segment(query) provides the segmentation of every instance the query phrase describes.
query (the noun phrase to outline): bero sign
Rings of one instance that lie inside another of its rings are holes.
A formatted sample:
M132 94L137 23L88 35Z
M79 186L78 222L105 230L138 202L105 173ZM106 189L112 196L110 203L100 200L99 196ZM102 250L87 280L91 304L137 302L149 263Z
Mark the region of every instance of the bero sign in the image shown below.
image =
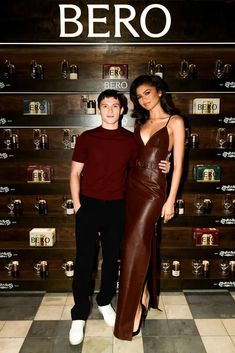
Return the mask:
M107 26L107 16L111 16L114 15L114 38L122 38L121 26L124 26L129 32L132 37L140 38L142 33L151 38L159 38L164 36L169 31L171 24L171 16L169 10L164 6L160 4L152 4L145 7L141 14L138 14L139 22L139 27L142 31L141 35L134 27L131 22L136 18L137 14L135 9L133 6L126 4L113 4L111 8L109 4L96 5L92 4L87 4L87 18L88 38L110 38L110 30L102 32L96 32L95 28L95 24L102 23ZM79 6L70 4L59 4L60 12L60 37L79 37L83 32L83 23L79 20L81 16L81 9ZM150 17L152 12L156 9L163 13L165 18L164 26L162 30L153 32L147 28L147 17ZM76 32L66 32L66 23L74 24L76 28ZM66 17L66 10L70 10L74 11L74 17ZM106 13L106 16L100 17L96 16L96 10L102 10L102 13ZM122 15L122 10L127 10L127 15Z
M88 2L80 0L20 0L20 7L19 0L2 1L0 16L0 45L21 45L30 44L47 45L68 45L131 44L209 44L235 44L235 28L234 24L235 0L150 0L146 1L138 0L88 0Z

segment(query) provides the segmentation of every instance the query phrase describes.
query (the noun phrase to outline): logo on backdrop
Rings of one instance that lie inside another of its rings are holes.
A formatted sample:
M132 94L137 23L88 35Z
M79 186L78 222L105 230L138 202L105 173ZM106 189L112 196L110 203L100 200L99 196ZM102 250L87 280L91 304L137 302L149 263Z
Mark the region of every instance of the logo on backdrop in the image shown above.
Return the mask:
M150 38L160 38L166 35L170 29L171 25L171 16L169 10L164 5L158 4L152 4L144 8L141 14L137 14L136 10L133 6L126 4L113 4L114 10L109 4L87 4L87 27L88 33L87 37L92 38L110 38L111 34L107 24L107 18L110 17L110 11L114 16L114 38L122 38L122 29L123 27L128 30L132 37L136 38L140 38L143 34ZM59 4L60 16L60 37L65 38L78 37L82 35L84 30L84 25L80 20L82 15L83 15L80 7L72 4ZM156 14L162 18L162 14L165 19L163 27L161 30L149 28L148 24L152 15L156 20ZM137 33L137 31L133 24L133 23L137 16L140 26ZM99 25L102 24L103 31L96 31L96 25ZM99 17L100 11L107 12L107 15L103 17ZM73 31L67 29L73 27Z

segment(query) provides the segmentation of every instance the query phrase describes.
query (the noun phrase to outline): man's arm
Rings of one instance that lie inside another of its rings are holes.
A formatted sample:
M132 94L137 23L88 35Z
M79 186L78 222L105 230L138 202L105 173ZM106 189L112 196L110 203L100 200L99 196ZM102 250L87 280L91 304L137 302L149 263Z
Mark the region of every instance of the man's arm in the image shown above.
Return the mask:
M83 163L72 161L71 167L70 180L70 188L71 196L73 200L74 207L75 213L77 212L81 205L80 200L80 187L81 173L83 169L84 165L84 163Z

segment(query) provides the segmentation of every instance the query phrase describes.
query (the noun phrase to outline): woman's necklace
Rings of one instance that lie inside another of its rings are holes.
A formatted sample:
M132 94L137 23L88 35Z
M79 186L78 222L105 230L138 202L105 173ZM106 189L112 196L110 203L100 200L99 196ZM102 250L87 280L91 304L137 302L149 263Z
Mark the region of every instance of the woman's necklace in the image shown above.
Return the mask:
M168 117L164 117L164 118L158 118L160 119L154 118L156 119L150 119L150 117L147 121L151 124L153 124L160 121L161 120L165 118L166 119Z

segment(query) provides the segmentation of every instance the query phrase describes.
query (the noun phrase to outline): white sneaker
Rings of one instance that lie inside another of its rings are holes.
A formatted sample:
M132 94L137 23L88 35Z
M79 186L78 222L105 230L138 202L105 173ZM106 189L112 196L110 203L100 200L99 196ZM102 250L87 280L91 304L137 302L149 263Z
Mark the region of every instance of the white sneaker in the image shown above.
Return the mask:
M116 314L114 310L111 305L111 304L103 306L98 306L98 308L100 312L103 316L104 320L108 326L113 327L114 327L115 324Z
M76 345L80 344L83 340L84 334L83 330L85 325L85 321L83 320L73 320L72 323L71 328L69 334L69 341L71 345Z

